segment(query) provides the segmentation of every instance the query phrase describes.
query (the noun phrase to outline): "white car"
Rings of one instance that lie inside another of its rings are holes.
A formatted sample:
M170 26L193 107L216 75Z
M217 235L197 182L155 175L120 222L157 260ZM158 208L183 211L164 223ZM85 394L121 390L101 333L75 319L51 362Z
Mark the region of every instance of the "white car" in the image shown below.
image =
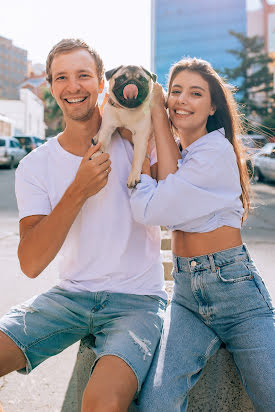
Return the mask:
M259 181L267 180L271 180L275 181L275 142L273 143L268 143L255 155L254 160L254 181L258 182Z
M17 166L20 161L27 153L25 149L24 150L18 141L18 140L12 137L6 136L0 136L0 165L6 166L8 168L12 169L12 168Z

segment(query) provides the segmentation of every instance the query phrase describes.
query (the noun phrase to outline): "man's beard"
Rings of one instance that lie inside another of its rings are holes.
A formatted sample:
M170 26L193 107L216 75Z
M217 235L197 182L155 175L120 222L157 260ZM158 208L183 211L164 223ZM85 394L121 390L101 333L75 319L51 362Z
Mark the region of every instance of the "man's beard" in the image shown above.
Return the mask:
M70 113L66 113L66 117L72 120L79 121L85 121L89 120L92 116L95 108L91 108L85 113L74 113L76 114Z

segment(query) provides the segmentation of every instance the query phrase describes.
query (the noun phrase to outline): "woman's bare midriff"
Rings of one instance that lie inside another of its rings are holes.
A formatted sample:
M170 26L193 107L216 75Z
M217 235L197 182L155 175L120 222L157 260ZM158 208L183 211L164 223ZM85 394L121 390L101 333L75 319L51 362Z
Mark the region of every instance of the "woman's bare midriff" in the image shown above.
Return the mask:
M242 244L240 229L235 228L227 226L223 226L213 231L205 233L193 233L189 232L177 231L172 232L172 250L175 255L183 257L192 257L204 255L213 253L238 246Z

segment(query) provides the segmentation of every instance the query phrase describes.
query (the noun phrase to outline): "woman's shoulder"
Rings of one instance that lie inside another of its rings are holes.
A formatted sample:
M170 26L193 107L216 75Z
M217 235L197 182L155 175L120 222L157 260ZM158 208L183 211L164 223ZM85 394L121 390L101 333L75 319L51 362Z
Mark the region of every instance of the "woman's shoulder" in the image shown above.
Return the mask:
M225 136L224 129L220 129L211 132L203 136L187 148L187 153L192 156L205 156L210 157L220 155L226 152L234 152L233 146Z
M205 137L204 142L206 146L207 144L209 148L215 148L217 151L222 150L222 151L226 149L231 148L233 149L233 147L229 140L226 138L225 133L225 129L221 128L208 133L208 134L203 137Z
M201 170L211 167L215 166L215 170L223 169L225 164L231 164L235 163L236 159L235 153L232 145L226 137L225 138L224 129L220 129L209 133L204 136L196 141L195 144L190 145L187 149L185 154L183 153L184 160L180 163L187 165L192 166Z

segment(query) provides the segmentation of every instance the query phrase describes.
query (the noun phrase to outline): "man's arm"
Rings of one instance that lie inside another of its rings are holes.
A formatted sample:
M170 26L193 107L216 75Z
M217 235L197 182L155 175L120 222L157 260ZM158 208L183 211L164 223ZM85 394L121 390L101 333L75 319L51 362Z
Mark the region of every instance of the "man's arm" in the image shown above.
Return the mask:
M108 179L108 175L111 170L109 156L106 152L91 160L90 157L99 149L100 144L90 148L84 156L74 180L67 189L59 202L48 216L41 215L31 216L24 218L20 221L20 241L18 249L18 255L22 271L30 278L35 278L42 272L55 257L63 244L70 228L86 200L101 190L106 184Z

